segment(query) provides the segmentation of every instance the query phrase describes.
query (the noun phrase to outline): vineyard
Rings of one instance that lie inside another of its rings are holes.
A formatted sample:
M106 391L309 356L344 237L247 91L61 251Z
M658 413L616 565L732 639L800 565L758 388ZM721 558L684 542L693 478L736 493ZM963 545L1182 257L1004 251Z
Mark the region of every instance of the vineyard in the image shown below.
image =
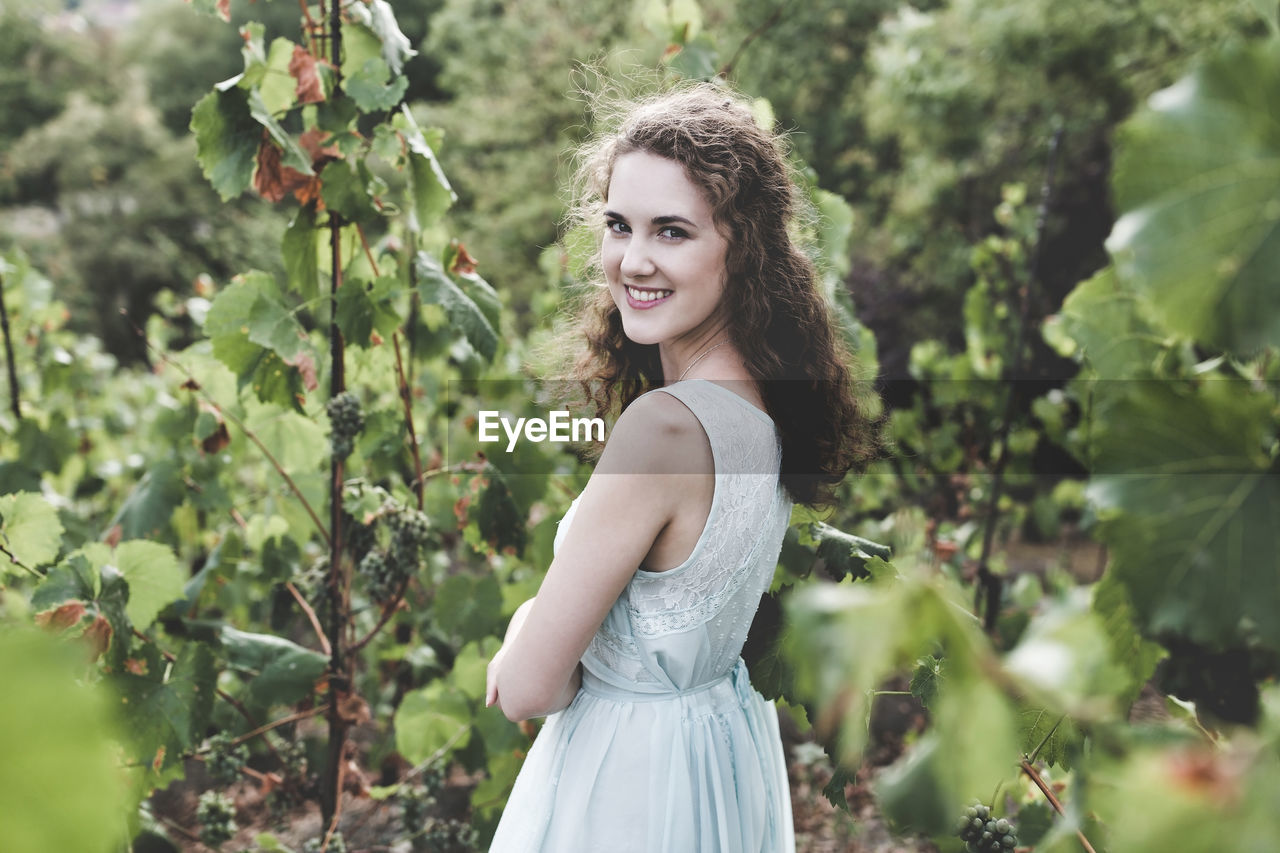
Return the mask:
M810 208L802 228L882 431L877 459L841 484L833 510L797 508L745 653L753 684L778 705L791 766L798 851L1272 852L1280 843L1280 131L1280 7L1266 0L1085 0L651 1L634 4L418 0L30 2L0 15L0 680L11 688L0 712L0 849L8 851L484 851L538 727L485 707L485 671L516 608L539 589L560 519L591 473L587 442L482 441L481 412L531 419L571 404L575 387L555 375L563 322L584 290L590 236L559 232L567 157L608 95L723 77L753 100L758 121L788 129Z

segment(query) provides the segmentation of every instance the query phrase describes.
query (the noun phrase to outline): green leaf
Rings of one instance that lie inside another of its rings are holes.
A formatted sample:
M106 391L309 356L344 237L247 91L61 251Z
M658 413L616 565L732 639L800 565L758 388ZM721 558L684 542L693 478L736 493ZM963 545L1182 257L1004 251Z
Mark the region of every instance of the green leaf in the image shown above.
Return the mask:
M936 697L939 684L943 677L943 669L944 661L930 655L919 659L910 679L909 691L925 708L929 708L933 703Z
M408 149L413 198L413 210L419 229L435 223L454 202L457 197L426 138L406 105L394 118L393 122L403 135Z
M450 749L460 749L469 742L471 734L472 706L463 693L456 688L437 681L424 688L407 693L395 716L396 747L406 760L415 765L420 764Z
M1018 727L1022 754L1030 756L1038 749L1033 760L1043 761L1050 766L1056 766L1067 772L1072 768L1071 756L1082 746L1083 736L1073 720L1068 716L1042 708L1021 708L1018 713Z
M373 58L366 61L359 71L344 81L344 90L353 99L360 110L367 113L387 111L399 104L408 88L408 77L397 76L388 83L391 68L380 58Z
M389 276L384 276L372 282L362 282L358 280L346 280L338 290L336 319L346 344L367 348L371 343L372 332L376 330L386 339L402 324L402 319L395 305L395 296L400 286L399 280Z
M185 490L181 468L170 460L160 460L152 465L140 479L107 527L121 526L121 539L144 539L161 537L167 529L175 507L181 503Z
M41 612L72 600L91 601L96 597L96 571L84 556L77 554L60 563L49 571L44 580L33 590L30 603L34 612Z
M112 561L128 583L129 595L126 613L132 625L139 630L145 630L164 606L182 596L185 578L176 556L168 546L143 540L132 540L121 543L115 550Z
M1093 588L1092 608L1101 620L1103 629L1109 640L1113 662L1129 674L1128 687L1119 694L1122 705L1126 707L1136 699L1144 684L1150 679L1157 665L1167 654L1162 647L1143 638L1135 626L1134 613L1124 588L1113 572L1107 572Z
M1273 39L1217 53L1194 73L1152 97L1147 108L1121 127L1113 186L1119 209L1123 212L1106 243L1121 276L1132 281L1167 327L1194 339L1242 354L1280 343L1280 290L1274 286L1274 272L1280 265L1280 135L1271 115L1280 95L1280 42Z
M282 242L282 254L289 288L298 294L304 302L310 302L318 296L319 288L317 254L319 250L317 244L316 212L312 205L300 208L285 232Z
M82 650L57 643L33 630L8 625L0 635L0 682L13 686L0 707L0 822L6 851L83 851L87 853L106 853L120 849L126 826L121 817L127 809L127 791L118 767L115 716L100 685L83 682Z
M274 279L266 273L254 271L239 277L217 295L206 316L204 330L211 340L214 355L236 375L241 386L252 384L260 400L298 408L304 385L298 366L309 358L314 365L314 358L301 326L292 312L281 303Z
M1070 293L1056 317L1046 324L1045 336L1061 353L1082 359L1097 378L1108 380L1133 379L1151 376L1155 362L1162 349L1162 336L1147 318L1148 310L1142 303L1138 294L1118 280L1112 267L1107 267L1079 285Z
M296 45L287 38L279 37L273 40L267 57L263 76L257 87L263 107L269 115L280 115L295 105L297 82L288 70Z
M256 704L263 705L291 704L310 694L316 682L324 672L328 662L324 655L277 636L245 632L224 625L220 633L221 645L229 667L251 678L249 690Z
M461 573L449 577L438 587L432 606L432 612L438 628L451 636L455 636L463 642L479 640L497 630L502 618L502 596L497 580L490 574L478 577L469 574Z
M151 778L157 778L165 768L181 767L183 754L203 738L216 694L216 670L213 657L206 644L195 642L183 646L172 665L165 665L157 656L145 675L117 671L107 678L116 695L119 713L131 743L131 757L151 770Z
M402 73L404 62L416 55L416 51L412 49L410 40L400 30L390 3L385 0L371 0L367 4L353 5L346 10L353 19L374 35L381 48L381 55L387 66L398 75ZM344 76L350 75L344 64ZM346 31L344 27L344 40Z
M251 116L266 129L271 137L283 151L282 163L293 168L306 175L313 174L310 157L293 136L286 131L275 118L271 111L263 101L262 96L259 92L253 91L249 93L248 102Z
M252 407L246 419L246 426L254 432L285 470L291 473L314 471L323 465L327 471L329 448L329 443L326 429L314 420L296 412L273 405L265 405L258 407Z
M261 138L261 127L251 113L248 94L236 87L225 91L213 91L201 99L193 109L190 127L196 138L197 158L206 177L225 202L249 188L256 164L256 158Z
M480 534L488 545L498 553L512 553L518 555L523 551L527 538L525 518L516 504L501 472L491 466L486 473L488 484L481 492L472 513L477 523Z
M497 333L474 301L454 283L438 260L427 252L419 251L415 260L418 277L418 287L423 302L429 305L439 305L444 309L451 325L462 334L475 350L486 360L491 360L496 353L498 341Z
M0 497L0 544L27 568L34 569L55 559L59 550L63 529L55 508L39 495L27 491ZM7 554L0 553L0 574L21 572Z
M814 522L809 525L807 531L802 528L800 532L800 544L816 545L818 556L824 560L831 576L837 580L848 578L858 579L869 577L868 563L874 559L889 560L892 550L887 546L847 533L822 522Z
M326 206L352 222L367 223L378 220L379 215L370 195L369 187L372 177L363 161L354 167L345 160L338 160L328 164L321 173L321 194Z
M1280 554L1280 485L1264 448L1273 428L1272 399L1243 382L1209 379L1195 386L1171 382L1131 383L1124 397L1110 401L1098 417L1097 469L1086 491L1099 516L1098 536L1110 547L1111 571L1124 588L1142 632L1150 638L1172 633L1216 649L1259 640L1273 650L1280 649L1280 585L1275 582Z
M669 60L669 66L683 77L692 80L711 80L718 75L718 51L713 40L704 34L682 45L680 50Z

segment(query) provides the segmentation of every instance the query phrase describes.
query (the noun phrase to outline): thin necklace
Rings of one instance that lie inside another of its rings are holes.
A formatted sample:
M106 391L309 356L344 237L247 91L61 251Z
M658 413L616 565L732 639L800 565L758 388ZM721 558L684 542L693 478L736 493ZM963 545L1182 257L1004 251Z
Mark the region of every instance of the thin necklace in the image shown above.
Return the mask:
M679 382L683 380L692 369L696 365L711 352L728 341L722 341L705 350L694 359L685 369L676 381Z

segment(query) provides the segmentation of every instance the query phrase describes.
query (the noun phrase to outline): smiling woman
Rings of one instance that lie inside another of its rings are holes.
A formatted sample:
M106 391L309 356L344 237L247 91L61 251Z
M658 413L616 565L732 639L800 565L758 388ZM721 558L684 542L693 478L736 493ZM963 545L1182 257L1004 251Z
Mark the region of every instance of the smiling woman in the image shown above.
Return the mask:
M550 714L522 768L493 842L492 851L631 851L635 853L775 853L794 850L787 776L775 709L753 689L740 654L761 596L770 585L793 502L816 503L866 454L870 434L852 396L848 366L808 260L790 239L795 193L779 142L736 97L713 85L697 85L636 106L584 152L581 221L598 230L600 286L582 309L582 351L575 369L603 417L617 404L622 409L590 481L560 523L552 563L536 597L519 608L488 671L487 701L513 719Z

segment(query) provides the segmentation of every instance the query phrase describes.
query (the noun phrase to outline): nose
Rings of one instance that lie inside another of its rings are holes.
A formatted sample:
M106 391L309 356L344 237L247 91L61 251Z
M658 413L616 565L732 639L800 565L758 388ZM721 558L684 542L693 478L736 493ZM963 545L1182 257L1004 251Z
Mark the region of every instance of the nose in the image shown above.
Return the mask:
M647 241L640 237L633 235L626 241L627 245L620 264L620 272L625 279L634 279L643 278L650 275L656 270Z

